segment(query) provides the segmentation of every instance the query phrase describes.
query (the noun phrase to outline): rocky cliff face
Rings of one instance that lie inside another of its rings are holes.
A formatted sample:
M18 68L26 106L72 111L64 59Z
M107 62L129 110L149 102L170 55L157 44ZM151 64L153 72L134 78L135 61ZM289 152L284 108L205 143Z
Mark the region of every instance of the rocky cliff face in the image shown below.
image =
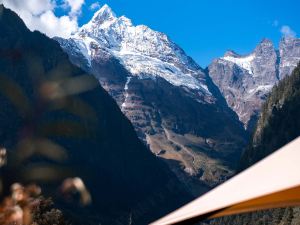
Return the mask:
M240 166L241 170L245 169L277 150L296 138L300 136L300 121L299 117L300 113L300 63L294 70L290 76L285 76L272 90L263 106L257 126L253 134L253 138L243 154ZM256 212L249 213L212 220L209 224L214 225L232 224L233 225L243 225L250 224L257 225L261 224L288 225L300 224L300 207L290 208L281 208ZM291 171L292 174L299 171Z
M267 95L275 84L286 75L291 73L291 72L296 66L300 59L299 45L300 39L286 37L281 40L279 52L276 50L270 40L264 39L251 54L244 56L239 55L233 52L227 52L224 57L214 60L212 64L209 67L209 75L212 77L213 81L219 88L226 100L229 106L238 114L240 121L244 122L245 129L252 130L260 110L262 104L265 100Z
M299 116L300 110L300 99L299 101L300 93L300 63L294 70L291 75L283 78L272 90L267 100L263 105L261 114L251 141L242 158L241 168L244 169L260 160L283 146L299 136L300 134L299 130L300 124Z
M94 77L70 63L67 55L63 52L58 43L37 32L30 32L16 14L0 5L0 106L0 145L8 150L8 164L4 171L1 167L1 178L5 187L9 187L12 182L36 183L40 184L48 195L56 197L59 186L65 177L81 177L91 194L93 204L86 208L81 207L75 201L71 205L63 203L59 204L72 219L73 224L147 224L184 204L190 197L169 169L152 154L138 138L129 120L124 116L115 102Z
M279 78L281 79L285 77L286 75L290 75L295 67L296 67L300 60L300 39L290 37L286 37L281 40L279 47L280 60L279 67Z
M239 157L241 147L245 142L245 133L235 114L228 107L225 101L207 75L192 59L185 54L183 50L169 39L165 34L154 31L144 25L136 26L126 17L117 17L107 5L97 12L89 23L84 26L68 40L57 38L62 47L69 55L72 62L95 75L103 86L118 103L120 108L133 124L139 136L150 148L152 152L165 161L175 173L188 187L192 193L198 194L219 183L231 175L236 161Z

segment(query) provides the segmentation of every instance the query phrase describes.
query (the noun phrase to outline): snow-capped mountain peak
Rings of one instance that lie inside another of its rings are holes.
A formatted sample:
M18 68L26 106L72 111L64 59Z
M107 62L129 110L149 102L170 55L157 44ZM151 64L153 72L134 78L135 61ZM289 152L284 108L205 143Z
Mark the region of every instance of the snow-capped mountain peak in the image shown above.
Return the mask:
M234 51L232 50L227 50L224 55L224 57L240 57L240 55Z
M116 15L108 5L104 5L100 10L96 12L91 21L81 27L78 32L71 37L77 44L78 47L90 64L93 59L94 52L91 45L97 46L118 59L132 75L137 76L141 79L146 78L156 79L157 77L161 77L170 83L176 86L183 86L193 90L196 90L205 95L211 96L206 84L206 76L200 67L189 57L185 53L182 49L170 40L168 36L160 32L155 31L144 25L133 25L130 19L124 16L118 17Z
M102 23L102 22L110 20L116 19L116 15L112 10L106 3L104 6L95 13L91 21L94 22Z
M273 42L270 40L265 38L258 44L253 53L257 59L258 58L261 57L266 58L270 56L275 49Z
M258 44L253 52L247 55L242 56L233 51L230 50L225 53L224 57L220 58L222 59L235 64L249 73L250 75L255 76L260 76L260 74L255 71L256 67L258 67L254 64L261 64L261 61L263 61L271 55L273 55L274 51L274 46L271 40L265 38Z
M243 56L230 52L225 54L225 56L213 62L210 66L210 76L220 89L228 104L237 114L246 127L252 126L252 118L257 115L267 95L275 84L286 74L290 74L300 60L300 39L282 39L279 51L275 49L274 45L270 39L263 39L250 54Z

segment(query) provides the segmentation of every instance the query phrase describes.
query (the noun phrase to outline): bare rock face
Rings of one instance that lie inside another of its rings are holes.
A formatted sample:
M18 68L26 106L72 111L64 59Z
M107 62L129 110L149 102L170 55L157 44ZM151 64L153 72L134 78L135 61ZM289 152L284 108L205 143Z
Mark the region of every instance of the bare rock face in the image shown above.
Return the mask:
M292 38L282 38L280 45L280 52L277 51L270 40L265 39L257 46L253 52L248 55L244 56L239 55L231 51L227 52L224 57L214 60L209 67L209 74L222 93L228 104L237 114L241 122L243 122L245 129L252 130L253 126L257 119L262 104L274 85L287 74L290 74L292 70L296 67L300 59L300 39Z
M132 122L138 135L157 157L165 161L177 176L188 188L195 195L203 192L223 181L232 175L235 163L239 159L242 147L245 143L245 132L235 113L228 107L225 101L205 71L198 66L183 50L169 39L165 34L154 31L145 26L134 26L130 20L123 16L118 18L106 4L102 9L98 11L90 22L85 25L69 39L57 39L63 48L68 54L72 62L96 76L102 85L117 102L122 111Z
M281 40L279 48L280 56L279 72L280 78L281 79L287 75L290 75L292 72L296 67L300 60L300 39L290 37L286 37Z

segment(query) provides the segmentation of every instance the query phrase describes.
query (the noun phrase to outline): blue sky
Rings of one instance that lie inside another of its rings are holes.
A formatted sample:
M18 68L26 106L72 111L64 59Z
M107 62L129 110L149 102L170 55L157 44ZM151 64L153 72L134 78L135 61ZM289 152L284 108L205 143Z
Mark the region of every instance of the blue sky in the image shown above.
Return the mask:
M284 25L290 27L295 33L300 34L300 15L299 11L300 5L300 0L191 0L152 0L148 1L136 0L108 0L102 1L86 0L83 6L81 15L79 17L79 26L87 21L92 17L93 12L90 8L91 4L98 2L100 5L107 4L113 9L118 16L125 15L132 20L134 24L144 24L156 30L166 33L174 42L178 44L203 67L208 65L212 59L223 55L226 50L232 49L242 54L246 54L253 50L258 43L264 38L272 39L276 47L282 35L280 30ZM59 14L64 12L55 12Z

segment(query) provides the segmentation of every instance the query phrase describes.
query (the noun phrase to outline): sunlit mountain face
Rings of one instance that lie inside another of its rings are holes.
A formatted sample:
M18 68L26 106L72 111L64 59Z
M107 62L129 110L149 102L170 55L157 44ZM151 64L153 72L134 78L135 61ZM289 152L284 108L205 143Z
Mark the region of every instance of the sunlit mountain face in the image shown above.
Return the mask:
M244 123L245 128L251 131L254 129L257 119L261 110L261 106L265 101L268 95L276 84L285 77L291 74L296 67L300 59L300 39L293 37L283 37L279 44L279 50L275 49L273 44L270 40L265 39L257 46L253 52L247 55L240 55L232 51L228 51L224 57L214 60L209 67L209 74L212 78L214 82L219 88L230 107L236 112L239 117L240 121Z
M72 62L94 75L117 102L120 108L133 124L140 139L149 146L150 150L165 162L180 180L187 185L192 194L198 195L230 177L240 156L242 147L246 142L246 133L234 112L228 107L224 99L205 71L165 34L155 31L144 25L134 26L130 19L123 16L119 17L106 5L95 13L92 19L68 39L55 38L68 54Z
M253 52L245 56L229 51L222 58L214 60L206 70L203 69L164 33L155 31L144 25L133 25L132 21L124 16L118 17L108 5L104 5L101 9L97 11L89 22L82 27L68 39L56 38L67 53L74 64L93 74L116 101L124 114L131 120L139 137L150 147L151 151L166 161L178 178L188 185L191 192L197 195L223 181L232 175L248 137L254 128L259 115L261 105L274 85L294 68L300 55L297 44L300 39L289 37L283 38L280 43L280 50L276 50L271 40L265 39L257 46Z

